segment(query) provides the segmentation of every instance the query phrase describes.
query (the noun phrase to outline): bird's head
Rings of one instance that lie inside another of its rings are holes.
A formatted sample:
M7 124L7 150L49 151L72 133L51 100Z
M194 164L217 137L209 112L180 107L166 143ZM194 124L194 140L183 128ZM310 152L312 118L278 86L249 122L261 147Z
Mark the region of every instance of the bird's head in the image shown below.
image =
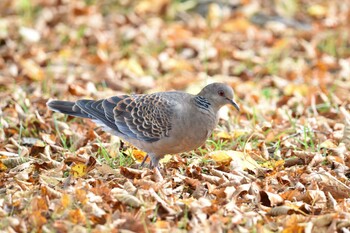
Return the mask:
M212 83L203 88L200 93L196 95L201 96L207 99L212 105L215 110L219 110L223 105L229 104L233 106L239 111L240 111L240 109L238 105L234 100L234 93L232 88L226 84L222 83Z

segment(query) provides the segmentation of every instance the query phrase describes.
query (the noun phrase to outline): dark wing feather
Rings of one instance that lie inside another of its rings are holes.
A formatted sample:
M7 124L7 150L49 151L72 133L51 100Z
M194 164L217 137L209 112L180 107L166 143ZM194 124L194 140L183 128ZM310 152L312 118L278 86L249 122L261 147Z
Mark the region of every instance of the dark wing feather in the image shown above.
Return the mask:
M122 95L120 96L116 96L105 99L104 100L102 103L102 104L104 111L105 117L110 121L114 123L115 122L113 109L117 106L118 102L119 102L124 99L130 96L126 95Z
M111 121L107 118L106 118L104 109L102 104L104 100L105 99L102 99L97 101L91 100L79 100L77 101L75 106L79 107L79 109L89 115L92 119L102 123L109 128L118 132L119 133L121 133L118 128L114 123L115 122Z
M73 116L85 118L92 118L91 116L84 112L79 108L75 105L75 102L65 101L56 100L52 100L48 102L47 105L51 110L59 112Z
M131 96L120 101L114 109L114 113L115 123L120 130L122 132L131 137L146 141L153 142L159 140L160 138L168 136L171 129L172 107L171 101L165 98L159 93L145 95Z
M85 118L89 118L111 129L117 133L132 138L150 142L154 142L157 141L163 137L169 136L169 132L171 129L171 119L173 114L172 107L172 102L161 93L154 93L156 94L144 95L134 95L130 96L126 95L116 96L109 98L95 101L93 100L78 100L77 102L59 101L51 101L47 104L51 109L60 112L71 115Z

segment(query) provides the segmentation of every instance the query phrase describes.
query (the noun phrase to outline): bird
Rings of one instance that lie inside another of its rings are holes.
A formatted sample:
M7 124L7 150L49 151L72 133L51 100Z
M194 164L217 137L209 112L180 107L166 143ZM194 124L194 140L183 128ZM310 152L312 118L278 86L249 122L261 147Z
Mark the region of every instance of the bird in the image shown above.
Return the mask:
M234 100L234 91L229 85L222 83L213 83L204 87L199 93L195 95L179 91L158 92L149 94L142 94L120 95L98 100L81 99L74 102L57 100L48 100L47 107L53 111L58 112L76 117L87 118L91 120L108 132L130 143L147 154L141 164L142 167L149 156L150 158L149 168L158 168L159 160L168 154L177 154L193 150L204 144L207 139L212 133L219 121L218 112L222 106L229 104L239 111L241 110L238 105Z

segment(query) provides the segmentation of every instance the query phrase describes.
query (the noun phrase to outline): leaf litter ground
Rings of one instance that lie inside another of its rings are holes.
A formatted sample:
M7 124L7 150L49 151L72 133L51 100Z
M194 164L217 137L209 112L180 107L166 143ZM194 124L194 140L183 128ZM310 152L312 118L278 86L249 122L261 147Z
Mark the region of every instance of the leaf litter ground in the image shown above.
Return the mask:
M0 230L7 232L199 232L350 232L350 158L349 154L350 132L349 98L350 88L350 4L346 1L277 1L269 6L263 1L216 2L153 0L131 1L5 1L0 2L0 91ZM161 163L161 176L146 168L137 168L145 153L105 132L89 121L51 113L45 103L51 98L74 100L81 98L101 98L124 93L146 93L176 89L195 93L205 84L213 81L226 82L234 88L242 112L238 114L230 108L221 109L219 127L205 145L192 152L165 157Z

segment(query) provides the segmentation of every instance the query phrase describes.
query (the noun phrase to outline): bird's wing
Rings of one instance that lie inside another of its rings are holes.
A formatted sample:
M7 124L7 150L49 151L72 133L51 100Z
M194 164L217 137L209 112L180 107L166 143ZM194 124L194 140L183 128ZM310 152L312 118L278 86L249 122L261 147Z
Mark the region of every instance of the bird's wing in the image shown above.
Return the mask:
M173 114L173 102L160 93L156 93L148 95L116 96L109 98L96 101L90 100L80 100L76 102L76 106L78 106L82 112L86 113L91 118L97 122L129 138L141 140L149 142L154 142L164 137L169 136L169 132L171 129L171 121Z

